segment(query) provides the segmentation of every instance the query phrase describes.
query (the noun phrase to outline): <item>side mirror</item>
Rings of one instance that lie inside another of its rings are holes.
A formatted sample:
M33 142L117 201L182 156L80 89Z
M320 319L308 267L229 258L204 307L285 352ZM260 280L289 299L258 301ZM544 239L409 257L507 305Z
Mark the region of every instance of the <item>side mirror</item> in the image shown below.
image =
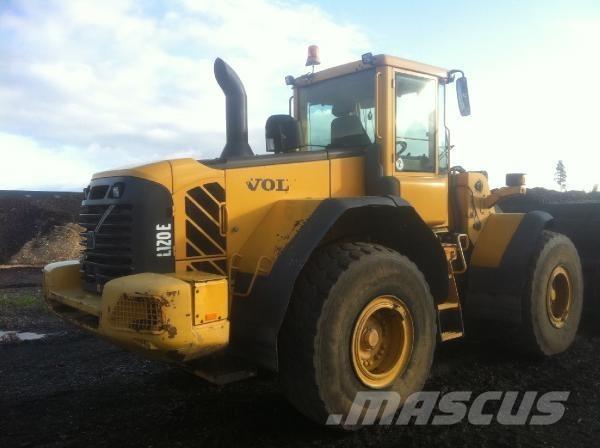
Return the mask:
M458 105L461 116L469 116L471 113L469 97L467 81L466 77L462 76L456 80L456 86Z
M288 115L273 115L268 118L265 127L266 151L278 153L293 151L302 146L302 134L299 121Z

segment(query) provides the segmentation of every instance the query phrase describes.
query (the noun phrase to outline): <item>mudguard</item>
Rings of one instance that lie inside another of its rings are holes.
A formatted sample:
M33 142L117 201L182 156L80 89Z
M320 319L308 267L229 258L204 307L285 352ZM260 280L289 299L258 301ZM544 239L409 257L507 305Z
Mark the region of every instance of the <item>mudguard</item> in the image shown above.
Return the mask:
M366 207L380 210L384 208L396 214L402 209L409 213L410 219L421 221L415 225L419 232L415 239L421 239L427 248L423 250L429 254L428 261L432 266L435 278L432 289L434 296L447 294L447 275L444 252L437 238L420 218L409 203L398 197L366 196L353 198L332 198L323 200L280 253L268 275L258 277L249 297L234 297L231 306L231 328L230 349L234 354L248 359L267 369L277 370L277 337L289 303L297 277L313 252L321 243L332 228L346 212ZM402 232L402 227L398 226L398 232Z
M540 211L532 211L525 214L513 213L490 215L481 233L472 254L468 276L468 290L464 308L465 314L471 318L516 323L521 323L521 298L527 283L529 268L542 232L553 218L550 214Z

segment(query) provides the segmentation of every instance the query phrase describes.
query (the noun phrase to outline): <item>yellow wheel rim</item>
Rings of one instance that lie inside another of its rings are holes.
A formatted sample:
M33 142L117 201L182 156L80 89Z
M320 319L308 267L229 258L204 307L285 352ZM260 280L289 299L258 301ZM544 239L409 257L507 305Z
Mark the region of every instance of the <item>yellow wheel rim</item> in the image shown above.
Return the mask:
M414 329L412 315L404 302L395 296L383 295L375 298L365 307L359 316L354 327L351 345L351 355L354 369L357 376L364 385L373 388L382 388L391 384L405 369L412 355L414 336Z
M572 284L569 273L564 267L559 265L554 268L549 278L546 296L546 304L548 317L551 324L556 328L562 328L565 324L568 317L572 302L573 295Z

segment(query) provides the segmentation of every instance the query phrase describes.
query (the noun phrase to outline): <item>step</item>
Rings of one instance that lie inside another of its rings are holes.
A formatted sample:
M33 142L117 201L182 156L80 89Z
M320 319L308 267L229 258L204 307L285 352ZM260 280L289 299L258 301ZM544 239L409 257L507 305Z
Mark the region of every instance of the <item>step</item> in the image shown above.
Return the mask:
M441 333L441 341L444 342L451 340L460 338L464 336L464 332L459 332L447 331Z
M256 368L239 359L220 354L216 354L190 362L185 366L185 370L214 384L223 385L256 376L257 372Z
M452 309L458 309L460 308L460 304L456 302L445 302L437 305L437 307L438 311L442 311Z

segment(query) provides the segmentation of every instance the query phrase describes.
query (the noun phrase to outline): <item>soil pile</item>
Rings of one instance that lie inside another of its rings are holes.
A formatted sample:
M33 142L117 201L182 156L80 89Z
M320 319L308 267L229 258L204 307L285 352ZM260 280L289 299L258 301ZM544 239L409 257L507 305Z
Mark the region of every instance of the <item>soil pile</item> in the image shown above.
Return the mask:
M42 265L54 261L59 261L79 258L81 247L80 243L81 239L80 233L85 229L76 224L68 223L68 224L54 226L50 231L45 234L40 233L30 240L20 249L18 253L11 257L9 264L30 265Z
M518 212L539 209L543 209L545 205L571 203L600 203L600 192L569 191L563 192L541 188L536 188L527 189L527 193L523 195L506 198L499 203L502 210L506 212Z
M35 192L21 191L0 191L0 264L12 263L23 264L42 264L70 257L79 250L78 245L79 240L75 236L77 219L83 194L75 193Z

